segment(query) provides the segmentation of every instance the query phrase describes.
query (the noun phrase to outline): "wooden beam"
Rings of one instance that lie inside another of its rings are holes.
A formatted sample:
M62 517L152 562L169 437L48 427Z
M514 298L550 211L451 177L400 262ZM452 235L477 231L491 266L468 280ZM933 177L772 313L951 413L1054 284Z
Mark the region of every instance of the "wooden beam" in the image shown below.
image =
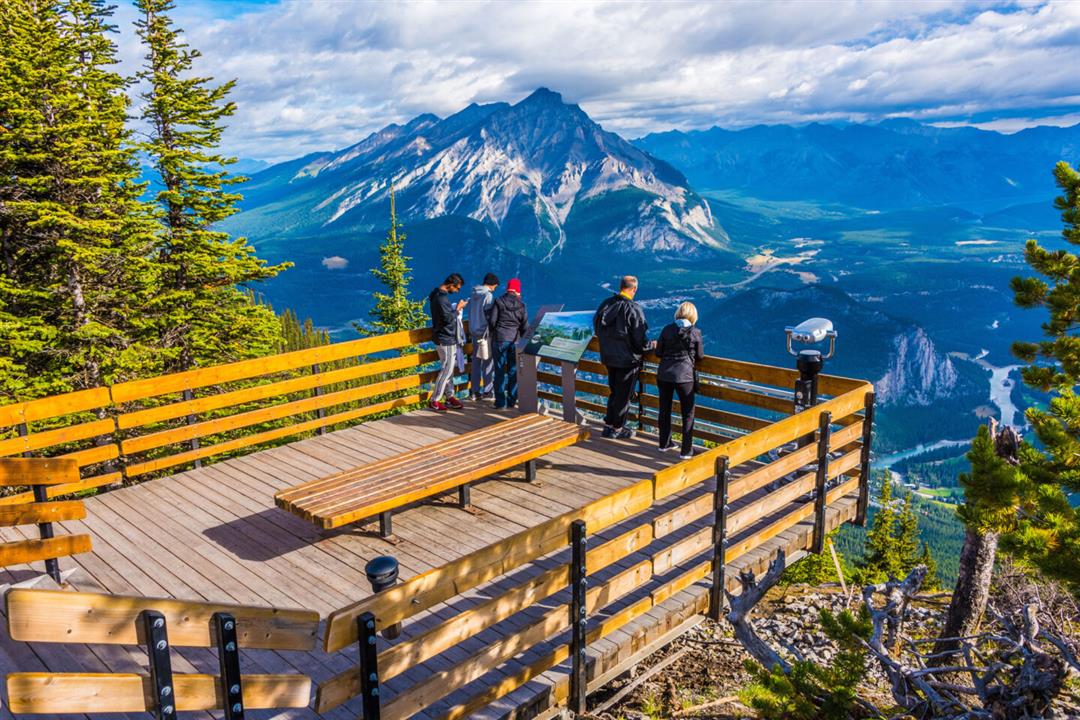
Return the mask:
M77 482L68 483L46 487L46 498L53 498L84 491L120 482L124 479L118 471L81 479ZM30 503L35 501L35 497L32 491L25 492L0 498L0 506L6 506Z
M124 713L139 713L154 709L154 692L149 676L134 674L74 673L12 673L7 676L8 708L13 714ZM241 679L245 709L306 708L310 700L311 680L305 675L282 674L278 675L243 675ZM197 674L173 674L174 694L177 711L206 711L224 708L224 694L219 676Z
M92 543L90 535L80 534L78 535L65 535L44 539L32 539L2 543L0 547L0 567L8 567L15 565L62 557L92 551Z
M29 423L39 420L48 419L76 413L99 409L110 404L109 387L101 387L0 406L0 427L11 427L24 422Z
M55 502L39 502L4 506L0 506L0 526L6 527L33 524L76 520L80 520L86 517L86 510L82 501L59 501Z
M313 611L209 603L145 597L30 589L10 589L5 596L6 612L10 637L14 640L29 642L69 642L137 645L143 642L141 625L137 620L141 612L150 608L165 614L170 642L175 646L210 647L217 643L210 627L214 612L227 612L236 616L239 645L245 649L310 650L314 647L320 615Z
M68 457L56 458L0 458L0 486L56 485L79 480L79 466L75 459Z

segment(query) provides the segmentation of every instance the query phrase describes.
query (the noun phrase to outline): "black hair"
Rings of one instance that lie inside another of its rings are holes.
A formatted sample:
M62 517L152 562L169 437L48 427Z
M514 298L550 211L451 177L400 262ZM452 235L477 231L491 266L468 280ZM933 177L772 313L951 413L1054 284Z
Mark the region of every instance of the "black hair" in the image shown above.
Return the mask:
M498 285L499 281L498 277L493 273L488 272L484 277L483 282L484 285Z

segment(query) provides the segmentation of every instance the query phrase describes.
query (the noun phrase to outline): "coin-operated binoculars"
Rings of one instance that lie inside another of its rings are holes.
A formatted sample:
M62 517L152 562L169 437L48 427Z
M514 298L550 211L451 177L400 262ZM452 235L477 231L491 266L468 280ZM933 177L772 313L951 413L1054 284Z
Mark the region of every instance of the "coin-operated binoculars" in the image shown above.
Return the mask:
M800 376L794 386L794 412L798 413L816 404L818 400L818 377L824 366L824 361L832 358L835 352L837 334L830 320L823 318L811 318L795 326L785 327L788 353L796 358L796 366ZM829 341L828 352L823 355L821 351L815 348L803 348L796 351L794 344L809 345L818 345L827 339Z

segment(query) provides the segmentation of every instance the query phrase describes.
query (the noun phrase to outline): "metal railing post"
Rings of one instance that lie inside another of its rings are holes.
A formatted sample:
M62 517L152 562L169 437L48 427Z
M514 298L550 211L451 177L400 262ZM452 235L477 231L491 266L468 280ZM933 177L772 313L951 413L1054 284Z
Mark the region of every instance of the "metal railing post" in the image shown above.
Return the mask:
M226 612L218 612L213 614L213 622L216 631L220 676L224 698L224 720L244 720L244 707L238 643L235 616Z
M316 411L316 415L319 420L325 419L326 413L325 408L319 407ZM313 397L320 397L323 393L323 389L320 384L313 389ZM313 375L318 375L321 371L320 364L316 363L311 366L311 371ZM315 430L317 435L324 435L327 431L325 426L321 426Z
M727 542L726 524L728 509L728 457L718 457L715 463L714 519L713 532L712 583L710 595L709 617L715 621L719 622L723 613L725 585L726 546Z
M588 585L586 559L587 550L586 527L585 521L580 519L573 522L570 529L571 550L570 571L571 594L570 615L571 638L570 643L571 666L570 687L568 702L569 708L575 715L583 715L586 710L587 682L586 673L586 643L585 630L587 622L586 591Z
M143 624L144 638L149 659L150 679L150 689L152 694L153 714L160 720L174 720L176 716L176 702L165 616L156 610L144 610L140 615Z
M829 465L829 451L831 427L831 412L823 412L820 416L817 461L814 502L814 522L812 552L821 553L824 549L826 508L826 487Z
M51 576L58 585L62 584L62 579L57 558L49 558L44 561L47 574ZM54 532L52 523L38 523L39 537L44 540L54 538ZM48 502L48 496L46 487L42 485L31 486L35 502ZM23 439L29 435L28 425L24 422L17 425L17 434ZM30 451L22 452L23 457L34 457Z
M186 402L194 399L193 391L189 389L184 389L183 394L183 400ZM190 447L192 451L197 451L200 447L199 439L197 437L190 440ZM187 425L194 425L197 421L195 414L188 414L186 419ZM202 467L202 463L201 459L197 459L194 461L194 465L197 469Z
M860 464L859 492L858 496L855 523L861 526L866 526L869 496L871 449L873 430L875 399L875 392L868 392L865 396L865 408L863 420L863 429Z
M381 704L378 669L378 656L376 642L376 626L374 613L366 612L358 617L359 648L361 679L362 720L380 720L381 712Z

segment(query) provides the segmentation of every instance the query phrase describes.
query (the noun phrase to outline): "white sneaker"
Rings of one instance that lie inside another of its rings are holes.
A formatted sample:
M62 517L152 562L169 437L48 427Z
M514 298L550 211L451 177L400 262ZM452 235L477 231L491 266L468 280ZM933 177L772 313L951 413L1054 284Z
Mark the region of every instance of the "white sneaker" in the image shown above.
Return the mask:
M691 459L695 456L692 452L688 454L680 454L680 460L686 460Z

